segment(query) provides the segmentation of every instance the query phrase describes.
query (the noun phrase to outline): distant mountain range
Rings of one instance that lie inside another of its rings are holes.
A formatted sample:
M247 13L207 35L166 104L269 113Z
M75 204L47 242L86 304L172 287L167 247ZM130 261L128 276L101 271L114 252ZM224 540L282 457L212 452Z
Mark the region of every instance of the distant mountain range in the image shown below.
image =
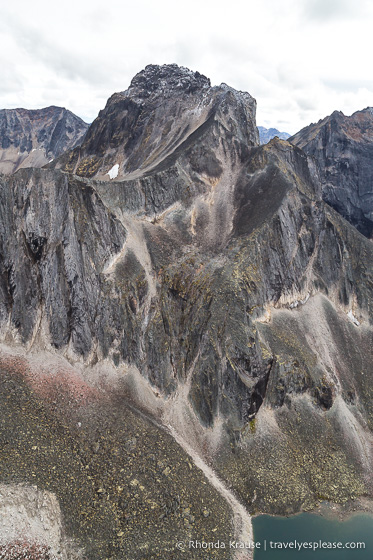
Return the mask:
M258 126L260 144L264 144L268 143L271 139L277 136L279 138L285 140L287 140L291 135L286 132L281 132L279 131L275 128L270 128L268 129L264 127L260 126Z

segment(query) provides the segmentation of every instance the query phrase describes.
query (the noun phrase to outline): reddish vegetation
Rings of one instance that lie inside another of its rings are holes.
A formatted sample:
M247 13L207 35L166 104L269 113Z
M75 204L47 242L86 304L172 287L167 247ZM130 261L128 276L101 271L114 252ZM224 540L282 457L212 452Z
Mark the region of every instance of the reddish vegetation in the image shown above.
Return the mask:
M0 545L0 560L52 560L52 556L50 555L49 548L45 545L41 545L23 540L17 540L6 544Z
M48 367L41 365L36 365L31 363L24 357L16 355L7 354L0 352L0 366L8 372L22 377L42 399L50 402L62 404L67 400L69 404L84 405L97 399L101 396L98 391L86 383L74 368L58 362Z

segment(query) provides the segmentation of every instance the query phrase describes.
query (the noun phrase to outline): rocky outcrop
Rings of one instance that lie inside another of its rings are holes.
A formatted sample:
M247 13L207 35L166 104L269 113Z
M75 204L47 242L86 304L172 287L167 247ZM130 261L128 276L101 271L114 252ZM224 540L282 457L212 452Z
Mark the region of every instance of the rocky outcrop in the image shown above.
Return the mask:
M71 532L84 546L89 558L122 557L130 549L133 558L144 558L135 545L136 534L160 557L184 558L185 553L173 550L177 532L186 538L195 525L204 536L223 518L220 530L227 535L230 508L241 509L236 497L225 502L231 487L250 512L288 513L313 508L320 498L342 503L373 492L371 483L373 411L371 398L373 314L373 244L324 202L317 166L301 149L277 138L259 147L253 98L223 85L213 89L206 78L173 65L145 68L125 93L114 96L89 131L81 147L64 155L46 169L21 171L0 181L0 310L4 403L9 386L13 388L8 406L16 409L19 396L32 389L26 421L11 414L4 419L5 439L18 429L22 443L24 469L17 468L18 456L12 452L5 462L7 478L34 471L38 484L56 493ZM36 461L33 446L50 437L49 425L61 436L54 452L46 457L43 445ZM202 510L195 500L201 481L201 467L208 479ZM65 461L75 466L71 488L62 482ZM26 426L37 443L27 447ZM38 405L47 421L34 419ZM116 178L104 175L118 164ZM94 157L98 167L84 167ZM216 558L230 557L222 549ZM212 469L219 474L213 485ZM48 474L56 466L56 479ZM49 464L47 471L35 466Z
M47 108L35 110L17 109L4 109L0 111L0 172L8 174L15 172L18 168L35 167L41 167L60 155L66 150L73 148L82 138L88 128L88 124L69 111L63 108L52 106Z
M320 171L323 199L335 209L364 235L371 238L373 234L373 169L372 165L373 149L373 109L369 107L361 111L356 112L349 117L338 111L314 124L309 125L288 140L314 158Z
M0 554L2 558L25 558L47 560L53 560L57 558L64 560L78 560L82 558L81 551L74 549L74 543L65 540L60 508L55 496L51 493L39 490L36 486L17 485L11 484L1 484L0 489Z
M264 127L260 126L258 126L260 144L264 144L268 143L271 139L277 136L279 138L285 140L287 140L291 135L286 132L281 132L279 131L275 128L270 128L268 129Z

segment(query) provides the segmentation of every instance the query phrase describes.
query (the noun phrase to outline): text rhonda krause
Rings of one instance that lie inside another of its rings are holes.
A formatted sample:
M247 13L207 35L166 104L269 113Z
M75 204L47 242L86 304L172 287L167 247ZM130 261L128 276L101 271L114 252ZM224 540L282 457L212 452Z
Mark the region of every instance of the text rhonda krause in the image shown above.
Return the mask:
M227 543L223 541L208 542L204 541L195 540L193 541L189 541L189 549L223 549L227 548L236 549L257 549L264 548L265 550L270 549L294 549L299 551L303 549L310 549L314 551L321 549L365 549L365 542L332 542L328 541L300 542L296 540L287 542L272 541L254 542L245 542L232 540Z
M245 542L232 540L227 543L219 540L214 542L210 542L195 540L193 541L189 541L189 549L222 549L229 548L240 549L238 548L245 549L250 549L261 548L261 543L259 542L253 543L255 542Z

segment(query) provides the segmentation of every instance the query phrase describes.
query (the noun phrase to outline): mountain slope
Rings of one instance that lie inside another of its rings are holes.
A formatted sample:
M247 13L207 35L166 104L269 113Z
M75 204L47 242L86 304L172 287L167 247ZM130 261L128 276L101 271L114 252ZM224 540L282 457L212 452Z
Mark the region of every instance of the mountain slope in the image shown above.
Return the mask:
M19 171L13 176L0 178L0 304L1 362L10 392L8 405L17 410L19 394L33 390L26 424L13 414L5 415L2 427L5 441L22 440L22 471L14 443L3 455L7 479L37 484L48 490L51 484L68 522L68 532L92 559L121 558L129 549L133 558L144 558L143 550L136 549L136 538L142 535L144 545L154 557L185 558L185 552L174 550L177 532L185 542L197 530L206 539L213 529L222 541L230 533L229 516L235 516L235 538L241 534L237 517L249 524L249 512L290 513L315 507L320 499L361 507L359 497L372 497L372 428L373 245L322 199L322 187L313 161L302 150L279 138L259 147L253 98L224 86L212 89L207 80L181 67L148 67L133 79L133 89L107 105L81 145L44 169ZM47 454L43 443L55 431L61 434L55 454ZM74 482L66 486L63 472L72 462ZM117 178L105 177L105 171L119 159ZM209 505L202 509L197 490L202 483ZM215 558L231 558L227 550L216 550ZM42 423L33 410L40 408L48 421ZM97 167L79 166L96 157ZM33 445L27 446L27 430L33 432ZM79 175L67 172L69 164Z
M373 169L372 165L373 151L373 109L368 107L362 111L358 111L349 117L338 111L315 124L306 127L288 140L316 159L320 173L324 200L334 208L364 235L370 238L373 234Z
M0 111L0 172L8 174L13 173L19 168L32 167L41 167L67 150L75 146L84 135L88 127L81 119L69 111L63 108L51 106L47 108L35 110L17 109L4 109Z

